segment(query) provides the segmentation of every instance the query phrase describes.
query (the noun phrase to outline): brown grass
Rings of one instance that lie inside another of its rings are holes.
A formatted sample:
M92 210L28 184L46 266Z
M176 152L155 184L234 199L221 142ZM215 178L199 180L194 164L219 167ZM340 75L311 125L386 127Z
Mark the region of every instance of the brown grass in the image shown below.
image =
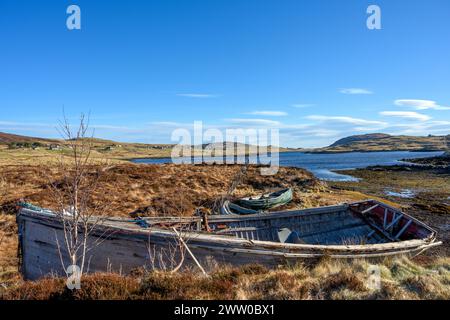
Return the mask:
M92 299L221 299L229 300L233 299L296 299L450 299L450 259L442 259L430 265L421 266L405 258L381 261L378 265L381 270L381 288L372 290L368 285L367 261L340 261L324 260L312 265L298 265L294 267L284 267L277 270L269 270L257 265L251 265L240 268L222 267L211 274L209 278L192 271L174 274L163 272L138 272L133 276L121 276L114 274L96 274L84 276L81 283L81 289L73 291L68 290L63 279L49 278L34 282L23 282L3 292L2 299L79 299L83 300Z
M91 202L95 203L108 202L115 211L108 213L118 216L128 216L133 213L145 216L166 215L192 215L196 207L211 207L216 199L227 192L230 182L240 169L237 165L222 166L206 165L149 165L119 164L110 167L100 177L101 188L92 194ZM8 191L3 202L4 210L11 213L15 210L14 205L21 199L43 207L52 208L54 204L54 198L49 186L51 182L58 182L59 176L53 166L29 166L4 166L0 168L0 173L11 186ZM246 176L235 192L234 196L252 195L279 188L293 187L297 193L289 207L310 206L303 194L313 194L325 189L311 174L304 170L292 168L280 168L278 174L270 177L261 176L259 167L251 165Z
M17 247L18 247L17 238L17 229L15 221L15 216L0 214L0 287L7 287L16 282L20 277L18 270Z

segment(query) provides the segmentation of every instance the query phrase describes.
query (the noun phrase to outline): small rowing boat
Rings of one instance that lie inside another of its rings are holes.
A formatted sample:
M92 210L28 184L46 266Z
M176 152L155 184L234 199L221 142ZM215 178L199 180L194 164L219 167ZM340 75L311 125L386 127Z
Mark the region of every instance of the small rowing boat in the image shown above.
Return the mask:
M259 210L265 210L277 207L284 205L288 203L292 200L293 194L291 187L274 192L253 197L247 197L240 199L237 201L240 206L248 209Z
M235 214L242 215L255 214L259 213L259 211L242 207L234 203L227 200L226 200L220 209L220 213L223 215L231 215Z

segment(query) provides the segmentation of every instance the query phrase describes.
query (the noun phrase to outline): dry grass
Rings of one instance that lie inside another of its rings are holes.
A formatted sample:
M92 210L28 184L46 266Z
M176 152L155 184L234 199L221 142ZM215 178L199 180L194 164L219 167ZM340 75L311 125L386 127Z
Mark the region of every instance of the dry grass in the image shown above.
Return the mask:
M17 237L17 227L15 220L15 216L7 215L0 213L0 287L7 287L16 282L21 278L18 271L17 246L18 248Z
M379 289L374 289L369 286L368 269L369 263L363 260L351 261L324 260L312 265L298 265L294 267L284 267L277 270L269 270L257 265L250 265L240 268L222 267L218 269L208 278L191 271L174 274L163 272L138 272L133 276L121 276L113 274L97 274L84 276L81 283L81 290L70 291L66 289L64 280L49 278L34 282L24 282L13 287L3 293L2 299L184 299L224 299L228 300L267 299L295 300L302 299L450 299L450 259L440 259L431 264L423 266L405 258L381 261L377 264L381 271L381 285Z
M166 215L192 215L196 207L206 207L211 208L217 198L226 193L233 178L240 169L237 165L164 165L149 165L119 164L110 167L101 174L100 180L101 188L92 194L91 201L96 203L107 202L115 211L108 214L119 216L128 216L133 213L145 216ZM0 168L0 173L11 186L8 191L3 202L4 210L13 213L15 203L22 199L44 207L52 208L54 204L53 195L49 187L51 182L57 182L60 177L53 166L27 166L4 166ZM290 187L295 188L295 197L290 207L307 207L314 201L319 205L323 204L308 196L327 190L324 186L313 178L311 174L304 170L292 168L280 168L278 174L270 177L260 175L260 167L250 166L247 175L235 191L234 196L252 195L279 188ZM326 197L321 199L322 203Z

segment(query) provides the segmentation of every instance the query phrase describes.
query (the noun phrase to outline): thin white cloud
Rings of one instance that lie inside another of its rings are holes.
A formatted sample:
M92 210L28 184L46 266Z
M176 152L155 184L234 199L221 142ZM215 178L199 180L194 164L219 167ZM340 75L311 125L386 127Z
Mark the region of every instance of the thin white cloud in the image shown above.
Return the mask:
M305 133L306 134L317 137L336 137L339 133L340 135L340 131L335 130L331 130L323 128L315 128L317 129L306 130Z
M341 90L340 88L340 93L354 95L364 95L373 94L373 92L367 89L361 88L342 88Z
M450 121L423 121L425 122L411 123L403 123L392 125L389 129L389 133L397 135L412 135L416 136L433 134L440 135L445 135L450 134Z
M411 111L383 111L379 114L383 116L397 117L401 118L417 120L422 121L427 121L431 119L431 117L430 116Z
M157 122L152 122L149 124L154 125L160 126L177 127L182 127L188 125L193 125L191 124L187 124L178 122L168 121L159 121Z
M439 105L436 101L429 100L411 99L399 99L394 101L395 105L400 106L409 107L413 108L417 110L425 110L429 109L438 110L450 110L450 107L443 106Z
M214 98L219 96L215 94L197 93L179 93L175 95L182 97L195 98Z
M288 114L288 113L281 111L254 111L247 114L255 115L270 116L287 116Z
M227 121L228 121L235 124L257 125L268 126L277 126L281 125L281 123L277 121L270 120L264 119L248 119L238 118L234 118L232 119L227 119Z
M360 126L363 125L378 125L382 126L387 125L387 123L379 121L360 119L361 118L356 118L345 116L334 116L314 115L310 115L305 117L306 119L319 121L330 122L338 122L351 124Z
M295 108L307 108L312 107L315 105L313 104L292 104L291 106Z
M41 127L52 127L52 125L50 124L43 123L25 122L6 121L0 121L0 125L3 126L22 126Z

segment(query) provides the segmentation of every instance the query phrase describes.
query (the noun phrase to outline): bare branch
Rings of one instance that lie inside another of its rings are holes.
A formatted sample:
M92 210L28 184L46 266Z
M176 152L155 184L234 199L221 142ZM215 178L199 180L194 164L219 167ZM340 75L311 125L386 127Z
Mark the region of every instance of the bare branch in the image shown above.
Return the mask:
M99 203L93 203L91 195L99 189L101 174L106 171L100 169L93 161L91 156L93 148L93 135L88 137L89 125L89 116L80 115L78 126L73 129L63 109L63 119L59 121L58 131L65 141L66 150L62 150L58 168L60 178L56 181L49 183L57 209L57 216L62 221L64 246L70 260L70 265L78 265L82 273L83 273L91 244L88 240L90 235L103 220L103 216L107 210L107 205ZM69 156L64 154L68 147ZM59 248L59 240L57 239Z

